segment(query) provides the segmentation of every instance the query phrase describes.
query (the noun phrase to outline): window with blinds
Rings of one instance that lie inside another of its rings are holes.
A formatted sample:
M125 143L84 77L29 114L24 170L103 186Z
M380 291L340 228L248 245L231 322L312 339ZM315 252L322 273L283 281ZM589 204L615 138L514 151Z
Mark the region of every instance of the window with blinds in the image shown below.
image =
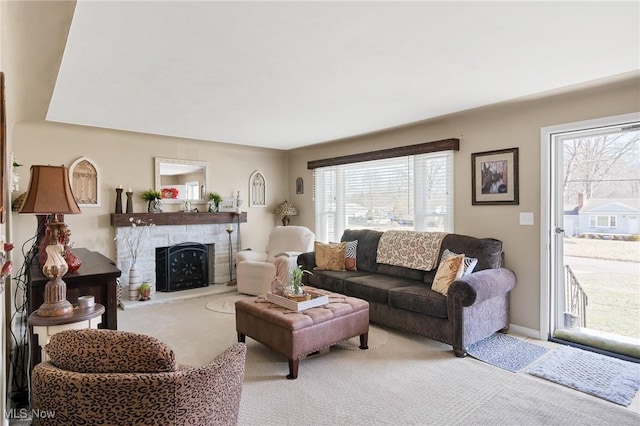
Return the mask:
M453 151L439 151L441 152L405 156L324 167L314 169L315 232L317 241L339 241L345 229L353 229L364 228L381 230L396 229L453 232Z

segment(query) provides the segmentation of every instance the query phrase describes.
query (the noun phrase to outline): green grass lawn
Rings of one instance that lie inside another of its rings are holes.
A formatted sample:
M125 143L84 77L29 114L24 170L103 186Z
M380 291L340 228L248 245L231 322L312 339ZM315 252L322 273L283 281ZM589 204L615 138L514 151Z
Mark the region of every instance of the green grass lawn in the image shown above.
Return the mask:
M593 272L574 272L578 280L588 296L588 303L586 310L587 328L626 336L640 339L640 277L637 272L638 268L630 268L637 273L620 273L614 266L613 270L605 270ZM630 269L628 262L632 262L637 266L640 262L640 242L591 240L585 239L574 238L565 240L565 255L588 258L612 260L625 262L625 270Z

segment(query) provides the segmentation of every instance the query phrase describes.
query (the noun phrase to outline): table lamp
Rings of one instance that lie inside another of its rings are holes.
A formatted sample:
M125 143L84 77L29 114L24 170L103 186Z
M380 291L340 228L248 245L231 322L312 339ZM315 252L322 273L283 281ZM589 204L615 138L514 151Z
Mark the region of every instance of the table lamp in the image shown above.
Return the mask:
M275 208L274 213L279 215L283 215L282 222L284 227L289 224L290 220L289 216L294 216L298 215L297 208L291 203L286 200L281 203Z
M47 254L47 259L42 268L43 273L49 280L45 286L44 302L36 312L41 316L50 317L68 314L74 310L70 302L66 300L66 283L60 278L69 270L63 254L64 248L59 241L59 230L65 224L57 221L61 214L77 214L81 213L73 195L69 181L68 168L61 166L55 166L33 165L31 169L30 180L26 198L19 213L45 214L49 216L47 225L50 230L50 241L45 250Z

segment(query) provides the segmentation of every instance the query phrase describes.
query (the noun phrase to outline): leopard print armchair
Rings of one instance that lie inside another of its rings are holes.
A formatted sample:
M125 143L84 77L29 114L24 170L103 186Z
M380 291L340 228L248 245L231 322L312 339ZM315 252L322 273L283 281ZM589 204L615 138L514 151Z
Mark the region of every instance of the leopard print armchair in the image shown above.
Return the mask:
M164 343L150 336L115 330L100 329L96 330L69 330L53 335L45 349L51 360L35 366L32 373L32 407L34 414L34 425L209 425L233 425L237 424L245 368L246 348L243 343L234 344L206 365L196 367L176 365L173 351Z

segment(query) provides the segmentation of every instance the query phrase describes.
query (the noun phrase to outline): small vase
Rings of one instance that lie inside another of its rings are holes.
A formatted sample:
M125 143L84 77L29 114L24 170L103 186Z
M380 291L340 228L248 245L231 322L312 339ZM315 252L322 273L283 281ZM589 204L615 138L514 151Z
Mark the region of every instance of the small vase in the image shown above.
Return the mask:
M79 269L82 264L82 262L68 247L65 251L64 256L68 266L68 272L75 272Z
M138 300L139 296L138 289L141 285L142 279L140 272L136 268L134 263L129 270L129 300Z
M305 300L307 295L304 291L302 287L302 285L297 286L297 288L292 284L289 285L284 288L284 296L293 300Z
M139 300L141 301L145 301L150 300L151 291L151 287L149 286L147 286L142 290L139 289Z
M153 199L155 200L150 200L148 204L148 212L151 213L161 213L163 212L163 208L162 203L160 199Z

